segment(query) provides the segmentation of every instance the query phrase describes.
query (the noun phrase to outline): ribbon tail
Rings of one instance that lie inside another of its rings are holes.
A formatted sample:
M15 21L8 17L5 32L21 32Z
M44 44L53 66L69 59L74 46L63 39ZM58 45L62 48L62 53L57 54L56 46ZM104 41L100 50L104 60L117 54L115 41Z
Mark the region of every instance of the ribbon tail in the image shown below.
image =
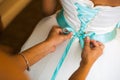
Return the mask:
M84 41L81 37L79 40L80 42L81 48L84 48Z
M51 80L55 80L58 73L66 57L72 44L75 39L75 37L73 37L69 42L61 58L59 61L59 62L52 76Z

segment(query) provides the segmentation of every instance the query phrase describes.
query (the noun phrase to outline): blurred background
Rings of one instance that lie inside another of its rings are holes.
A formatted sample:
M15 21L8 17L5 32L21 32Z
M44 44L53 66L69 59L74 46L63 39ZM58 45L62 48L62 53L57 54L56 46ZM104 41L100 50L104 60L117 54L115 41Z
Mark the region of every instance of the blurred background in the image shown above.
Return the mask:
M14 54L19 52L22 46L30 35L38 22L44 17L45 17L42 12L41 8L42 0L0 0L0 49L6 52L12 53Z

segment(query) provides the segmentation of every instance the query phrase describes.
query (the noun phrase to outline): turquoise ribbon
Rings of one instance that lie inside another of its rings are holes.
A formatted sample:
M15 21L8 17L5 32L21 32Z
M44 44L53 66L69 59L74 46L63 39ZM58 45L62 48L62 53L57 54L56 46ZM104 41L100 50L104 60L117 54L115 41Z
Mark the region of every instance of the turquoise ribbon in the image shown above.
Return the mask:
M120 22L117 22L119 23L115 26L118 28L120 28Z
M96 35L91 38L91 39L104 43L108 42L112 40L116 37L117 32L116 29L117 29L116 27L113 31L103 34Z
M62 32L67 33L72 32L73 34L73 36L68 43L66 48L60 60L59 61L57 66L52 76L51 80L55 80L58 73L67 55L72 44L76 38L78 38L81 46L83 49L84 45L84 39L87 35L88 36L92 39L102 42L106 42L110 41L115 38L116 34L116 28L112 31L108 33L104 34L97 35L93 32L86 33L84 32L86 27L87 27L88 23L95 17L99 10L100 9L93 9L85 5L80 5L77 3L75 3L76 8L77 8L78 15L79 21L80 19L81 25L80 29L77 33L76 31L67 21L64 16L63 12L65 11L63 10L62 10L58 13L56 18L58 23L61 28L64 28L62 29L68 32L64 32L64 31ZM116 25L120 27L120 24Z
M72 44L75 39L74 36L69 42L67 45L67 46L59 62L52 76L51 80L55 80L58 73L66 57Z
M87 28L88 23L93 19L94 19L94 18L97 14L99 11L99 9L95 8L97 9L93 9L90 7L85 5L81 5L77 3L75 3L76 9L77 7L78 17L81 23L81 26L80 31L83 31L84 33L86 26Z

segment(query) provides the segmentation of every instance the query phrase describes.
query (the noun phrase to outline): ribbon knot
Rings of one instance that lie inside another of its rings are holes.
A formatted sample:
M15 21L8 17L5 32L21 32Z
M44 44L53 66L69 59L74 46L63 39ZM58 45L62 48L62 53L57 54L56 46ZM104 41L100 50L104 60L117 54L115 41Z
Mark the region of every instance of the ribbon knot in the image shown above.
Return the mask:
M95 36L95 33L93 32L85 33L87 32L75 32L73 36L74 38L78 38L81 46L83 49L84 45L84 41L85 37L89 36L91 39Z
M84 46L84 40L86 36L87 38L87 36L91 38L92 40L95 35L95 33L93 32L87 32L83 31L82 27L77 33L72 27L66 27L68 28L63 28L63 33L65 34L69 34L67 33L72 32L73 33L73 37L74 39L78 38L82 49Z

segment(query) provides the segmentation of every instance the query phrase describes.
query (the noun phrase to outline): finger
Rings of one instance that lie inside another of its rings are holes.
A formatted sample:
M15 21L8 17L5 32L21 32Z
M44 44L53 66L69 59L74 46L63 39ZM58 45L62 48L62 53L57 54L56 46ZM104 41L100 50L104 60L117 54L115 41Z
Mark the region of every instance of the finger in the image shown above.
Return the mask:
M102 48L100 49L104 49L104 45L99 46Z
M101 44L100 46L103 50L105 46L104 45L104 44Z
M69 38L71 38L73 34L72 33L71 31L67 36Z
M104 49L104 44L98 41L97 42L102 49Z
M97 47L100 45L94 40L92 40L90 41L92 46Z
M70 39L72 36L72 32L68 33L70 34L63 34L60 36L64 37L64 40Z
M98 40L97 42L99 45L103 45L103 43L99 42Z
M88 37L86 37L84 43L85 41L85 46L83 47L90 47L90 38Z
M52 30L53 28L53 32L62 33L62 28L61 28L58 26L53 26Z

